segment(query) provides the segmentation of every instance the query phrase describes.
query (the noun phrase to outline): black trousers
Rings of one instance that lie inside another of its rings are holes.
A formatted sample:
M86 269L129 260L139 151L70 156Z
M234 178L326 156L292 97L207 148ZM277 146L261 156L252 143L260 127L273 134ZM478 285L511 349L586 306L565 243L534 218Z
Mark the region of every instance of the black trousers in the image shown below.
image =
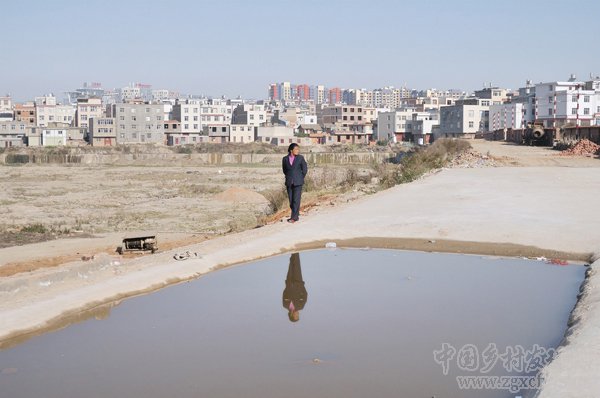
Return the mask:
M302 189L302 185L292 185L286 187L287 189L291 212L291 219L298 221L299 217L299 213L301 198Z

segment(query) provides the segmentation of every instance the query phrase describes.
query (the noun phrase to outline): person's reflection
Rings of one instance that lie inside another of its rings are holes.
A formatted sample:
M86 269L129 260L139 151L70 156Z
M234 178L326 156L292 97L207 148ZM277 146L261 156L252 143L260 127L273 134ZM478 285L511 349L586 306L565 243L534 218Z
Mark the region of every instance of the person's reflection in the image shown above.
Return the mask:
M288 312L289 320L296 323L299 319L299 311L303 309L307 300L307 292L302 277L299 253L292 253L289 262L289 267L287 275L285 288L283 292L283 306Z

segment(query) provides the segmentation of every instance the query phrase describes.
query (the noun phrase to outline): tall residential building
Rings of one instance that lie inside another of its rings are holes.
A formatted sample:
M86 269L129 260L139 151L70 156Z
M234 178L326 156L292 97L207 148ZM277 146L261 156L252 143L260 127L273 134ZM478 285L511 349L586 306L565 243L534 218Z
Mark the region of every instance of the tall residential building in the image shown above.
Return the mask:
M280 83L275 83L270 85L269 90L269 99L274 100L291 101L295 96L296 92L295 91L295 87L289 82L284 82Z
M165 143L164 132L163 109L162 104L155 104L145 103L141 101L133 101L135 102L117 104L113 105L113 109L111 114L115 116L116 130L116 140L118 144L149 143Z
M342 91L340 88L336 87L335 88L331 88L327 90L328 102L330 104L341 104L342 102Z
M321 104L325 103L326 99L325 87L322 85L319 85L315 86L311 86L310 89L310 95L311 99L316 103L314 104Z
M310 87L306 84L301 84L296 86L296 93L295 98L301 101L307 101L311 99L310 94Z

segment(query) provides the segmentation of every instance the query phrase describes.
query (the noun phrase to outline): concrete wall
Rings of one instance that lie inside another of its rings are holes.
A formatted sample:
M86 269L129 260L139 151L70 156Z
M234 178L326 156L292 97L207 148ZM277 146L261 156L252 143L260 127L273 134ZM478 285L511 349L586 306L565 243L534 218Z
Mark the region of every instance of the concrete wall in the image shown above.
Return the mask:
M75 164L98 165L113 165L146 164L159 165L163 164L176 165L209 165L232 164L250 164L279 165L284 154L258 154L248 153L242 154L220 153L203 153L181 154L164 152L156 153L79 153L75 151L64 150L57 152L50 152L30 151L15 153L6 153L0 154L0 165L32 163L39 164ZM383 163L396 155L392 153L374 152L359 152L357 153L303 153L305 158L309 164L360 164Z

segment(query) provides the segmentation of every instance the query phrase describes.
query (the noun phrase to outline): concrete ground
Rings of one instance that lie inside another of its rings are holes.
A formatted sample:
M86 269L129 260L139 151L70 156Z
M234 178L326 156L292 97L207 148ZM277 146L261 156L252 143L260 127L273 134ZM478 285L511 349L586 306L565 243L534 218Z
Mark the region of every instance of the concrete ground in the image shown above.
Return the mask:
M519 256L541 256L585 260L600 248L600 214L594 207L600 187L600 174L594 159L584 159L582 165L563 167L547 162L541 166L459 169L446 169L410 184L402 185L345 204L319 207L302 216L300 222L292 225L284 222L221 237L178 249L121 263L117 258L107 255L86 263L78 262L65 265L60 270L44 269L33 275L18 275L0 280L0 347L7 346L45 330L58 328L83 318L87 309L89 316L121 299L199 276L214 269L298 249L323 246L329 240L341 246L347 245ZM600 395L600 309L599 276L595 270L600 264L595 263L585 285L585 293L575 312L566 345L560 347L558 358L543 372L548 382L540 397L596 397ZM187 250L200 256L183 261L173 260L173 253Z

